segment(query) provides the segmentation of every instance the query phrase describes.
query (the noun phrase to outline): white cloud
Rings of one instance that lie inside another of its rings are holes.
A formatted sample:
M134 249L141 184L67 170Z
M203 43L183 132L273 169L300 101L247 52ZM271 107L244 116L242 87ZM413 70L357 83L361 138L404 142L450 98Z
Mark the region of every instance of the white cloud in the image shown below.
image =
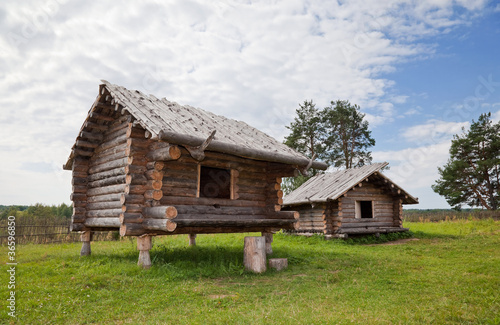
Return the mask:
M444 140L450 140L454 134L462 134L462 128L468 129L469 122L449 122L437 120L429 120L424 124L412 126L407 128L403 131L402 135L408 142L432 144L441 142Z
M111 0L93 3L59 0L33 1L0 3L0 108L0 155L10 157L11 161L2 161L2 170L9 171L8 182L14 182L14 174L20 183L31 183L37 190L46 186L47 174L21 171L20 167L25 161L59 166L64 162L87 111L96 96L99 80L105 79L132 89L137 89L185 104L201 107L229 117L240 119L280 139L299 102L312 98L321 107L336 99L347 99L360 105L373 125L387 123L395 118L394 104L405 102L405 96L394 97L388 93L395 82L380 77L382 73L394 71L396 64L421 55L432 53L433 49L418 40L465 22L466 12L459 17L453 9L458 5L473 10L483 8L481 2L426 1L413 3L402 1L355 1L339 4L335 1L235 2L229 4L195 1L170 1L166 4L154 0L120 6ZM0 192L1 204L25 199L29 203L36 202L35 194L28 196L2 185ZM54 183L44 193L57 192L59 185Z

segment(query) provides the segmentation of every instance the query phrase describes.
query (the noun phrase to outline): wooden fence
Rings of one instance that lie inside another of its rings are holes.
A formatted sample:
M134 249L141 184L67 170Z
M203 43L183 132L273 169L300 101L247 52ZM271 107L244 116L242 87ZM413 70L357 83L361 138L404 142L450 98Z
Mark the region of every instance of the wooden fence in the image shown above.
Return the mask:
M70 232L70 220L49 217L45 218L36 218L20 217L15 219L15 236L16 244L43 244L69 242L80 242L80 234L75 232ZM94 232L92 241L117 240L119 237L118 232L105 231L103 232ZM8 220L0 220L0 245L6 245L8 240Z

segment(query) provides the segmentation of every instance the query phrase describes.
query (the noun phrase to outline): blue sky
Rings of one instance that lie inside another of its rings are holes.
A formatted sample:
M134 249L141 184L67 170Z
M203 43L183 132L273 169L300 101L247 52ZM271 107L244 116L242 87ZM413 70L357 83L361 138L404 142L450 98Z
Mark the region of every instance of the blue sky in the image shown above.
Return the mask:
M389 161L391 168L386 175L420 200L419 208L447 208L446 201L429 188L438 177L437 168L446 162L451 138L483 112L491 112L496 121L500 119L500 7L497 1L444 0L334 1L315 0L202 2L198 1L144 1L118 5L114 1L86 2L67 0L1 2L0 7L0 124L0 204L69 203L71 175L61 169L87 112L96 96L100 79L210 111L246 122L282 141L299 102L313 98L318 107L325 107L331 100L346 99L359 105L369 121L377 143L373 150L374 161Z

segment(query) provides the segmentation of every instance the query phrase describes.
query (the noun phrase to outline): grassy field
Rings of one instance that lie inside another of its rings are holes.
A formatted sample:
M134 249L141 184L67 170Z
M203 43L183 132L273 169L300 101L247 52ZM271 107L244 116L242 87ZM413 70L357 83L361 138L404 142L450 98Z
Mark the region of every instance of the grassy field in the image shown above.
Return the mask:
M147 272L136 267L137 254L135 241L128 239L116 242L96 242L92 244L92 257L79 257L80 244L23 245L17 246L18 262L16 280L17 319L10 318L6 307L8 276L6 271L7 247L0 247L0 260L4 266L0 275L2 304L0 323L27 324L343 324L500 324L500 221L488 220L460 220L431 223L404 223L413 231L413 240L395 245L379 244L384 241L396 238L383 236L379 239L338 240L326 241L319 237L306 238L279 234L275 236L273 257L288 257L289 268L281 272L269 271L259 276L242 271L243 235L198 235L196 247L187 247L187 236L155 238L151 256L154 266Z

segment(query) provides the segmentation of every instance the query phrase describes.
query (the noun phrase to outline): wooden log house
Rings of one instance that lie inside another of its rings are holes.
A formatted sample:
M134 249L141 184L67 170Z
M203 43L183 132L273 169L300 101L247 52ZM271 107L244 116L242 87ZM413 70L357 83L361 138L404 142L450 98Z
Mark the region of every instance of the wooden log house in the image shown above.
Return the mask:
M195 242L196 234L250 232L263 232L269 242L273 240L269 234L282 229L295 229L298 213L291 211L281 211L283 193L280 188L281 178L296 175L298 170L305 173L308 168L326 169L327 165L321 162L312 161L262 132L243 122L230 119L199 109L156 98L103 81L99 88L99 93L84 122L64 168L72 171L73 190L71 196L73 203L72 230L82 232L82 255L90 254L91 231L119 230L121 236L138 236L139 263L146 267L150 265L151 236L189 234L190 244Z
M300 212L299 223L297 229L291 231L300 234L322 233L327 237L345 237L351 234L374 234L407 231L408 229L402 227L402 204L417 204L418 200L405 191L379 171L389 163L376 163L371 165L329 173L316 175L284 198L283 210L291 210Z

